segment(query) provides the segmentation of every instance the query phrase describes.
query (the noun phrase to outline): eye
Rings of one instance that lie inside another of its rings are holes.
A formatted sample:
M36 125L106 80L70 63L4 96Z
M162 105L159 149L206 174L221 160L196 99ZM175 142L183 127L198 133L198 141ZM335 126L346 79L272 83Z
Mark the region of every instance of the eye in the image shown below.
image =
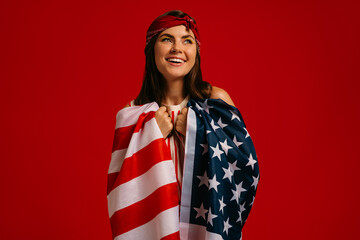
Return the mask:
M185 42L191 44L194 42L190 39L186 39Z
M166 37L161 40L162 42L169 41L171 42L171 39L167 37Z

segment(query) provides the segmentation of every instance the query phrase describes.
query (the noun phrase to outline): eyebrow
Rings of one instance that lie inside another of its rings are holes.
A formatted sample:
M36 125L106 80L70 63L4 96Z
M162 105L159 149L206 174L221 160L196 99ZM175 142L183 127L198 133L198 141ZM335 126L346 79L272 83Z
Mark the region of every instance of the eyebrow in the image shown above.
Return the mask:
M175 37L170 34L165 33L160 36L158 37L167 36L171 38L173 38ZM182 37L182 38L186 38L190 37L194 39L195 40L193 36L189 35L185 35L183 36Z

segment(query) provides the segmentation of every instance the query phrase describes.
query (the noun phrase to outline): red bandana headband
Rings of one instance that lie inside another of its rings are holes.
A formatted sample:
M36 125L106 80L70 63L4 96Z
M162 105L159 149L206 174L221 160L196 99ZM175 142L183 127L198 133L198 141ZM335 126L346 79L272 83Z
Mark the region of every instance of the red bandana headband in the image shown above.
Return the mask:
M191 29L195 36L195 39L200 49L200 40L199 35L198 28L196 24L190 17L186 15L182 18L177 17L169 15L167 15L154 20L154 21L150 26L147 32L146 41L146 45L149 45L148 44L153 37L157 34L167 29L168 28L180 25L182 25L186 26L186 30L187 30Z

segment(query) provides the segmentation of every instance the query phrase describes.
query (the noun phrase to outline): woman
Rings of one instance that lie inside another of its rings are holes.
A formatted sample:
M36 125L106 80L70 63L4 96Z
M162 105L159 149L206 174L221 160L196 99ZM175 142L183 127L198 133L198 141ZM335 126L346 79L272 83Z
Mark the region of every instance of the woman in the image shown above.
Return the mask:
M146 239L171 239L210 239L220 237L224 239L241 239L241 230L252 204L248 199L254 197L259 177L257 163L254 150L241 116L227 92L202 80L200 65L200 38L195 20L185 13L177 10L168 12L155 19L148 29L145 52L146 58L146 66L142 88L137 98L118 113L117 130L121 129L114 139L114 146L118 146L121 141L126 142L127 147L120 148L114 147L112 161L110 166L109 175L108 193L109 203L109 211L114 239L142 239L149 230L153 235L146 235ZM145 220L135 223L141 216L137 215L136 219L124 221L125 216L141 213L142 205L165 186L170 186L168 190L154 198L151 206L159 209ZM140 184L136 183L122 194L144 195L136 201L123 200L120 189L130 182L141 178L147 178ZM151 185L142 190L140 185L161 181L165 174L175 177L175 183L170 180L147 194L143 194ZM129 153L129 149L138 148L143 140L149 138L149 134L138 137L150 128L153 136L160 132L162 139L153 138L137 150ZM161 163L166 162L170 157L173 165L168 165L156 174L146 174ZM151 165L134 177L124 177L127 173L143 168L142 163ZM180 204L180 222L171 214L159 220L168 210L179 211ZM157 153L163 154L163 159L150 164L152 158L158 159ZM123 155L120 166L112 167L113 162L120 162L117 157ZM156 119L156 126L146 127L151 124L149 119ZM240 166L248 172L239 176ZM156 142L156 146L151 147L151 151L145 149ZM217 176L221 175L225 182L220 182ZM122 123L131 121L133 125L125 124L119 127ZM132 226L126 226L129 221L135 222ZM141 151L150 153L140 157ZM237 162L240 156L244 159L242 163ZM120 207L123 201L131 202ZM228 124L223 123L222 119L228 119ZM137 165L135 158L141 160ZM132 130L128 134L129 125ZM214 159L221 160L217 164ZM128 180L118 180L124 178ZM243 141L239 142L240 137Z
M200 66L199 39L199 35L195 27L195 33L184 25L177 25L166 29L158 33L153 31L157 29L163 29L162 22L155 22L149 28L147 36L147 42L145 50L146 60L146 66L145 75L142 88L138 96L132 104L140 105L155 101L161 106L155 115L159 127L171 150L172 158L176 165L179 184L181 184L182 160L182 152L174 153L184 143L184 139L186 127L186 120L187 108L185 107L189 98L211 98L216 99L220 98L229 104L235 106L227 92L220 88L213 87L208 83L203 81ZM188 21L197 22L187 14L176 10L165 13L156 19L160 19L165 16L173 16L181 18L187 17ZM182 135L180 137L177 133Z

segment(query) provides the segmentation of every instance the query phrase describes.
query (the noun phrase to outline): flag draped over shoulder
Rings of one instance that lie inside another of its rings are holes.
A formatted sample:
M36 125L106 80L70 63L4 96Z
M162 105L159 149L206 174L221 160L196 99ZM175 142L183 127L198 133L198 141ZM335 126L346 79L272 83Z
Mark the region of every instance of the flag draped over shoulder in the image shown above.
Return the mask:
M162 134L156 122L154 113L160 107L155 103L126 108L119 111L117 115L112 155L108 175L108 207L113 239L117 240L146 239L152 240L159 239L179 239L179 203L177 185L174 166L169 152Z
M238 109L225 103L223 100L208 99L206 100L190 100L188 104L189 108L187 122L186 145L183 188L182 187L180 230L181 239L201 240L230 239L242 239L242 229L248 216L254 201L259 178L259 168L253 143L247 130L242 117Z
M155 119L154 114L159 107L155 102L139 106L124 108L118 112L114 140L112 156L109 169L108 180L108 206L113 239L180 240L242 239L241 231L252 207L259 178L259 170L256 155L252 141L247 131L242 117L238 109L227 104L221 100L210 99L204 100L191 100L188 104L187 131L186 136L183 181L180 207L174 166L171 156Z

